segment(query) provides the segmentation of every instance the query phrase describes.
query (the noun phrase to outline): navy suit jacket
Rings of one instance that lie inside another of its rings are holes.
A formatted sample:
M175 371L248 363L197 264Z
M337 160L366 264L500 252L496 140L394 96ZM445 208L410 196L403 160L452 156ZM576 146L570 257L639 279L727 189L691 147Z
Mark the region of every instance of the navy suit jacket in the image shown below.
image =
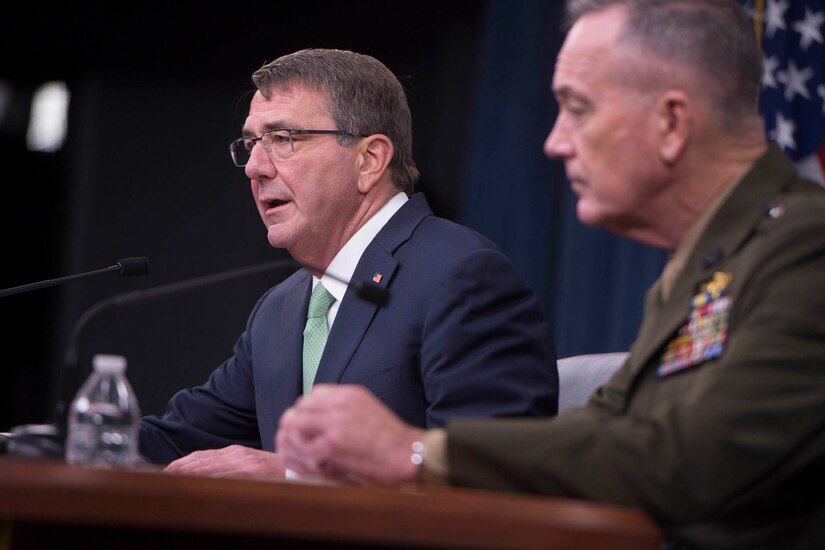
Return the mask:
M403 420L418 427L438 427L452 417L545 416L557 413L558 378L551 332L535 296L507 258L490 241L470 229L434 216L422 194L412 196L380 231L361 256L351 281L385 286L390 296L388 305L380 307L364 301L348 290L339 306L314 383L351 383L366 386ZM256 305L230 359L217 368L204 385L175 394L163 417L146 417L141 421L140 448L146 459L166 463L194 451L239 444L272 451L279 418L301 393L303 333L311 288L311 274L302 269L266 293ZM381 274L379 283L372 282L376 274Z

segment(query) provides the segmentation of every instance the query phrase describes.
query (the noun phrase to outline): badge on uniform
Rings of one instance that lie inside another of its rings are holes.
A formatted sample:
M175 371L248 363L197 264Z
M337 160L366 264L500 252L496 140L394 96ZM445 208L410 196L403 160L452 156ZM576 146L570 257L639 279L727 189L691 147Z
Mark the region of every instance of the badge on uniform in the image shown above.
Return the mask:
M657 376L663 377L718 357L723 353L726 344L731 300L728 288L733 277L730 273L716 272L710 281L700 285L698 293L691 298L688 320L680 329L676 336L668 343L662 356L662 361L657 370Z

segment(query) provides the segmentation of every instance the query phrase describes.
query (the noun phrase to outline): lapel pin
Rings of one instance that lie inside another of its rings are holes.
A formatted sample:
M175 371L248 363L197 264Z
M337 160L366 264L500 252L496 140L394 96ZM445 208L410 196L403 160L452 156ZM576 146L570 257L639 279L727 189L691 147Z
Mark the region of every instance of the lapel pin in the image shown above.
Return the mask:
M704 270L711 269L723 259L724 253L722 249L718 247L714 247L707 251L702 261L702 266Z
M778 204L774 205L770 205L767 211L767 215L772 219L776 219L780 217L785 213L786 209L784 204Z
M380 273L378 273L376 272L372 279L373 282L377 284L380 283L383 277L384 276Z

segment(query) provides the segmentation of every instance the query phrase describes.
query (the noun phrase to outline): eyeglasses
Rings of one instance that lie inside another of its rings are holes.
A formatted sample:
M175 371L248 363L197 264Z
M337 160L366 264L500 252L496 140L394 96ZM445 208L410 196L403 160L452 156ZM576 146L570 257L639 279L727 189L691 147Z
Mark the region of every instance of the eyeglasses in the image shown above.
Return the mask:
M295 152L294 135L330 135L347 136L355 138L365 137L367 136L348 131L338 130L299 130L287 128L279 128L265 133L258 137L239 138L231 142L229 146L230 154L235 165L243 168L249 161L253 149L256 143L260 142L268 156L274 160L284 160L292 156Z

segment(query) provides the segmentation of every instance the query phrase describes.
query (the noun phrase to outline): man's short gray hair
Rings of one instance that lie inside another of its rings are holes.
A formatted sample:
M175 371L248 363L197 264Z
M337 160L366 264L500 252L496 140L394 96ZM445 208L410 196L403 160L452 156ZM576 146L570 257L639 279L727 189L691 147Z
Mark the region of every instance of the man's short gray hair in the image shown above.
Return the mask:
M584 15L616 6L627 8L627 18L619 40L634 45L641 51L661 60L690 68L698 78L702 79L723 126L730 129L735 128L743 117L750 117L757 113L761 78L761 60L753 28L742 7L733 0L567 0L567 25L571 26Z
M403 88L398 80L388 68L373 57L344 50L316 49L305 49L279 58L264 65L252 74L252 82L265 98L269 98L271 91L301 86L323 93L326 97L326 108L338 129L365 135L384 134L392 141L395 151L389 166L394 183L408 194L412 193L419 174L412 157L412 130L411 115ZM341 136L338 141L345 146L350 146L356 139L348 136Z

